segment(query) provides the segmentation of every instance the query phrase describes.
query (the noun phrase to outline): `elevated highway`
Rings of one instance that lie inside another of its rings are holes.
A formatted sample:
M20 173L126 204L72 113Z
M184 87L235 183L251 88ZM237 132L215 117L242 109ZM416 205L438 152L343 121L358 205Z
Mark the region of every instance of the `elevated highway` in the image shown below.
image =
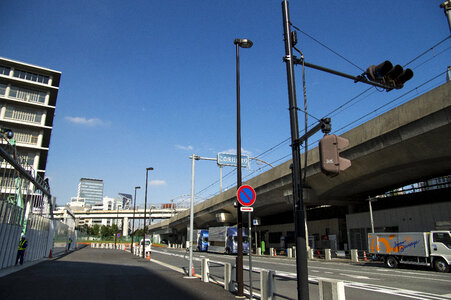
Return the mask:
M451 174L451 81L440 86L363 124L341 135L350 141L349 146L341 152L341 156L352 160L352 166L338 176L330 178L320 172L318 148L311 149L308 154L306 185L304 189L304 201L307 206L327 204L332 205L348 205L365 201L371 195L376 195L397 187L432 178ZM257 194L254 217L262 217L293 211L290 160L247 181L246 184L253 186ZM236 220L236 210L233 205L236 189L232 188L195 206L195 227L217 226L216 213L228 213L232 220ZM189 211L185 211L151 227L151 231L157 233L167 233L185 230L189 223ZM303 155L300 160L305 161Z

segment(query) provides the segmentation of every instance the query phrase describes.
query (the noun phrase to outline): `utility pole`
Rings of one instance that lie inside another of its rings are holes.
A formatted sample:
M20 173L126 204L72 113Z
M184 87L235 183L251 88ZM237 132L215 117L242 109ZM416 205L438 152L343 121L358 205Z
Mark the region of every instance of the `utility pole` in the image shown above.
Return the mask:
M292 171L292 180L295 230L296 246L296 257L297 283L298 299L309 300L308 275L308 271L306 247L305 214L302 192L300 148L298 122L296 96L294 74L294 64L293 60L291 35L289 14L288 1L284 0L282 3L285 50L285 55L284 60L286 64L288 88L291 135L292 159L293 164Z
M441 4L440 7L444 9L444 12L447 17L450 30L451 32L451 0L447 0Z

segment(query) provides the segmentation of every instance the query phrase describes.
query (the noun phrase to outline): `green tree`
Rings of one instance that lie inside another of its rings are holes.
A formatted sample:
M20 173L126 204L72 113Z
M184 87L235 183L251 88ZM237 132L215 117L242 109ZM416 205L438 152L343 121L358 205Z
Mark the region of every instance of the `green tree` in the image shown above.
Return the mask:
M107 237L111 235L111 232L110 228L104 225L102 225L100 229L100 235L103 237Z
M114 234L117 234L119 232L119 228L118 228L117 224L113 224L111 227L111 233L114 237Z
M100 227L98 224L95 224L92 228L91 234L97 236L99 235Z

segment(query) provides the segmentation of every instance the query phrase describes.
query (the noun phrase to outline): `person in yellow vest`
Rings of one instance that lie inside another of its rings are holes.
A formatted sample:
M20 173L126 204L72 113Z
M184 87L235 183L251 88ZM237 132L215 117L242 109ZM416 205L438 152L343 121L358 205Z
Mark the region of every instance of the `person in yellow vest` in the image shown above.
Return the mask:
M25 235L24 234L19 242L18 251L16 259L16 263L15 264L16 266L20 259L20 261L21 266L23 263L25 251L28 245L28 242Z

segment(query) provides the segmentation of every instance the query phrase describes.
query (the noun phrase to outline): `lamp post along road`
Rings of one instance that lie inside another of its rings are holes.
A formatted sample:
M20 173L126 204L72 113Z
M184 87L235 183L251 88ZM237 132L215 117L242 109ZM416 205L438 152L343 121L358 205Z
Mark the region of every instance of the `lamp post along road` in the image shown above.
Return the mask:
M136 190L142 188L139 186L137 186L133 189L135 189L134 201L133 212L132 231L132 232L131 249L131 253L133 253L133 249L134 245L133 246L134 240L134 228L135 218L136 202Z
M144 218L144 223L143 234L142 257L145 258L145 248L146 240L145 242L146 236L146 217L147 199L148 180L148 171L154 169L151 167L147 168L146 169L146 180L145 195L145 199ZM150 212L151 214L151 209Z
M235 39L234 43L236 46L236 92L237 114L237 189L242 185L241 162L241 132L240 109L240 79L239 56L239 47L246 48L251 48L253 45L252 41L247 39ZM243 238L243 230L242 213L240 210L240 205L237 200L237 241L238 245L236 261L236 269L237 291L238 296L244 296L243 277L243 248L242 244Z

